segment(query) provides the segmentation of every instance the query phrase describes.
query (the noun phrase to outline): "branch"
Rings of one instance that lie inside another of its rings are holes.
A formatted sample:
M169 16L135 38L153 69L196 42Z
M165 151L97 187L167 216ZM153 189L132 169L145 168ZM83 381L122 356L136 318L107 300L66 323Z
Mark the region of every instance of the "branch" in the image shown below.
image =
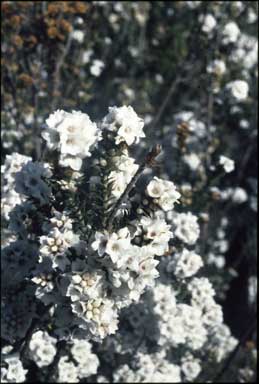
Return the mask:
M53 86L52 95L53 99L52 104L52 108L50 109L54 110L56 107L56 102L57 102L56 98L56 94L60 86L60 72L65 59L69 51L71 44L72 38L70 33L66 44L63 48L63 50L57 62L56 63L55 70L53 74Z
M152 166L155 159L159 154L161 151L161 147L160 145L156 145L156 146L152 148L150 152L147 155L145 159L138 169L137 171L124 191L121 196L117 201L115 205L107 219L108 232L109 231L110 231L112 227L113 222L117 212L121 206L125 201L126 200L129 193L135 185L137 181L143 172L146 167Z

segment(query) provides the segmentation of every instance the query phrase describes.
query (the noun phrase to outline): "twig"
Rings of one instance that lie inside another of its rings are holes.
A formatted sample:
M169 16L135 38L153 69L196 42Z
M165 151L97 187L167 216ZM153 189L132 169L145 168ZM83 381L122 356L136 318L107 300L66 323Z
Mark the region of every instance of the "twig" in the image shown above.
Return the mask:
M251 326L248 329L244 334L235 348L232 352L229 357L226 361L224 365L220 371L215 377L212 381L213 382L219 382L223 375L229 368L233 360L237 354L242 344L247 340L249 336L253 331L256 327L257 321L258 320L254 319Z
M52 93L53 99L52 106L52 110L55 109L57 100L55 96L60 86L60 71L65 59L65 58L69 51L71 44L72 38L70 33L66 44L60 56L58 61L56 63L55 70L53 74L53 88Z
M151 166L152 166L155 159L159 154L161 151L161 147L160 145L156 145L147 155L145 159L129 183L119 199L117 201L115 205L107 219L108 232L109 231L110 231L112 227L113 222L117 212L120 207L125 201L126 200L129 193L135 185L137 181L143 172L146 167Z

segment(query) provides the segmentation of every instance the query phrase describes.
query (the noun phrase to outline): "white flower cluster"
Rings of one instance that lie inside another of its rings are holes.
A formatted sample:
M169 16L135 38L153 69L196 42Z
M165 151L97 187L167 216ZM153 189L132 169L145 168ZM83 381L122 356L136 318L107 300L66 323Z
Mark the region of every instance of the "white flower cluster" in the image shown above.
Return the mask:
M26 375L28 371L24 369L21 361L18 356L14 355L4 359L8 366L7 368L1 368L1 382L4 383L17 383L24 382L26 379Z
M133 301L138 301L145 288L153 285L153 281L159 274L156 268L159 262L155 257L163 255L168 249L168 243L172 235L170 228L163 219L156 218L154 219L142 218L133 234L130 233L129 228L125 227L116 232L111 233L105 232L96 232L95 239L91 245L92 249L97 252L94 255L89 253L88 259L89 263L83 263L79 266L72 266L74 271L78 268L78 272L73 272L69 277L69 284L67 290L67 296L71 297L73 312L87 323L93 336L103 338L108 334L114 333L117 328L118 318L118 310L123 307L128 305ZM147 244L142 246L135 245L133 240L141 235ZM99 269L93 270L91 263L95 259L99 265ZM108 272L108 281L103 270L104 267ZM107 293L109 289L109 299Z
M189 212L185 213L174 213L172 223L173 221L174 229L175 227L174 233L176 237L185 243L191 245L195 244L199 236L200 232L200 230L198 222L198 217Z
M30 161L24 165L20 171L16 173L15 182L15 188L16 192L33 198L39 201L41 205L47 204L48 203L51 192L50 188L44 180L51 177L52 173L48 165L36 162L34 163Z
M154 199L154 202L158 204L164 211L168 211L173 209L174 208L174 204L179 202L180 194L176 189L176 188L173 182L165 180L159 179L158 177L154 177L154 179L148 184L147 189L147 194Z
M25 197L21 195L15 191L15 177L16 173L20 171L25 164L32 160L30 157L24 156L17 153L13 153L12 155L7 155L5 161L4 165L1 165L1 212L4 218L7 220L9 219L9 214L15 206L21 204L21 202L25 200Z
M40 368L51 364L55 356L56 352L56 344L57 340L49 335L47 332L39 331L38 331L33 334L29 344L30 355L32 359L37 365Z
M235 167L235 164L233 160L225 156L221 155L219 159L219 164L222 165L226 173L229 173L233 171Z
M58 110L51 114L46 121L46 127L42 133L42 137L46 140L48 148L52 150L57 149L60 154L60 165L64 167L70 167L74 170L79 171L82 165L82 160L86 157L91 155L90 149L95 146L100 138L100 133L96 124L91 121L88 115L78 111L74 111L71 113L66 112L63 110Z
M249 86L247 82L243 80L236 80L229 82L226 86L226 88L230 93L233 98L238 101L243 101L247 99L249 91Z
M111 171L109 175L109 179L112 183L112 195L116 198L120 197L123 192L130 181L138 169L139 167L135 162L134 158L132 158L128 155L128 151L125 150L121 156L113 156L112 161L114 170Z
M48 163L33 162L16 154L13 159L8 157L4 175L6 195L8 182L15 189L17 196L15 205L11 201L5 215L9 220L9 230L17 237L3 248L4 294L3 339L11 343L22 340L35 320L41 325L33 331L27 346L27 355L45 376L54 361L56 365L55 378L57 382L78 382L97 374L97 370L105 358L110 365L120 354L133 353L135 365L125 364L125 360L109 374L114 382L174 382L191 381L197 379L201 371L202 348L209 348L209 340L222 325L222 309L214 300L215 292L207 278L194 276L204 264L203 259L196 251L184 248L195 244L200 234L198 218L190 212L180 213L172 211L181 196L176 185L171 181L155 177L150 181L136 184L137 172L142 170L129 155L128 147L143 137L143 122L131 107L112 107L101 123L102 133L86 114L74 111L70 113L58 110L47 119L47 126L42 134L50 151ZM13 366L7 361L2 372L4 380L25 380L26 372L18 359ZM224 355L216 342L212 353L220 362ZM120 198L128 186L132 188L122 203ZM133 330L131 334L120 327L120 323ZM64 350L59 350L60 342L65 342ZM106 377L100 376L97 382L105 381ZM234 340L226 351L233 350ZM175 358L173 351L180 351ZM123 204L127 205L127 210L123 211ZM224 345L224 337L218 342ZM93 353L92 342L96 342ZM86 156L88 161L81 165ZM156 283L159 276L162 282Z
M140 383L144 382L155 383L177 383L181 382L181 372L180 367L174 364L168 362L165 358L166 356L165 351L148 355L146 354L139 353L137 357L139 366L137 370L133 370L127 365L123 365L113 374L114 381L119 383L123 382L128 383Z
M187 278L197 273L199 269L203 266L203 262L200 256L195 253L195 252L187 250L188 249L182 249L184 250L180 253L176 254L172 260L171 267L174 272L175 276L179 278Z
M138 143L140 138L145 137L143 130L144 125L144 121L140 118L138 116L131 106L125 106L121 107L109 107L109 112L107 116L103 119L102 126L103 127L116 132L116 145L122 142L126 142L130 147L134 142Z

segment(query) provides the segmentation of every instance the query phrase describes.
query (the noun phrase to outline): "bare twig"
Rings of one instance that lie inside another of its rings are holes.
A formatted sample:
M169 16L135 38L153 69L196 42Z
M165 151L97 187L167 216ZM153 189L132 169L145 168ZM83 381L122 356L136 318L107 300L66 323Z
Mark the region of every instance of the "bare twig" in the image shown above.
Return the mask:
M62 66L64 63L65 58L67 55L69 51L71 44L72 38L70 33L67 40L66 44L63 48L62 52L57 62L56 63L55 69L53 75L53 87L52 94L53 98L52 105L52 110L54 110L56 108L57 100L55 96L60 86L60 73Z

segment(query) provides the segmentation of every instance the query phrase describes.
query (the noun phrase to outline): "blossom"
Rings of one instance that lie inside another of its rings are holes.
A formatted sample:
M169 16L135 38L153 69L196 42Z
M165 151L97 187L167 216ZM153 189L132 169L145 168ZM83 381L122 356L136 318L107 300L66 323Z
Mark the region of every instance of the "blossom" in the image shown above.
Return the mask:
M156 202L160 205L163 210L168 211L172 209L173 209L175 203L178 203L178 201L181 195L180 194L176 189L176 187L174 183L170 181L159 179L158 177L154 177L154 179L150 181L150 182L147 187L147 193L150 197L154 198Z
M95 272L88 271L86 266L84 271L74 273L69 277L70 283L68 286L66 295L70 297L72 302L83 300L85 301L89 299L95 299L102 296L103 290L103 286L104 276L102 271L93 271Z
M91 121L88 115L78 111L73 111L69 113L62 110L57 110L56 112L52 113L46 121L47 127L42 133L43 138L47 141L47 146L51 149L57 149L60 153L60 164L63 166L68 166L77 171L81 168L82 163L82 159L88 156L91 156L91 148L96 145L98 140L101 138L96 124Z
M203 18L201 19L202 23L202 31L205 33L211 33L216 26L217 23L216 20L213 15L209 14L205 15L204 20Z
M223 37L222 40L223 44L235 43L237 40L240 33L240 30L238 26L235 22L231 21L224 26L222 33Z
M134 109L130 106L125 106L121 107L109 107L109 111L108 115L104 119L102 123L103 127L109 127L110 130L117 132L116 141L116 145L122 142L126 142L130 147L134 142L138 143L140 138L145 136L143 129L144 123L143 119L139 118Z
M185 162L189 167L191 170L195 171L200 167L201 163L201 161L198 155L194 153L190 153L192 154L185 155L183 158Z
M195 358L190 354L186 354L181 360L181 369L185 377L188 381L192 381L198 376L201 371L202 367L201 366L201 362L199 359Z
M191 276L197 273L198 270L203 266L203 262L200 256L196 254L196 253L192 251L188 251L187 249L183 249L183 251L175 256L173 260L173 267L175 275L180 278L186 278Z
M79 372L78 371L78 376L81 378L87 377L89 376L97 373L97 369L99 365L99 360L97 356L92 352L91 344L88 341L84 340L79 340L75 339L71 348L71 353L74 359L77 361L78 365L77 367Z
M51 192L50 188L44 179L51 178L52 173L48 165L43 163L35 162L27 162L22 168L15 176L15 188L16 192L32 197L39 201L41 205L48 203Z
M96 60L98 59L94 60L90 68L90 72L93 76L98 77L99 77L105 65L101 60Z
M216 75L221 76L225 74L226 70L226 65L224 61L222 60L216 59L210 63L207 67L207 71L208 73L212 73Z
M33 334L29 344L29 348L31 356L31 357L40 368L51 364L55 356L56 352L56 347L55 347L57 340L49 335L47 332L44 332L40 330Z
M41 262L45 258L50 258L53 264L53 269L58 267L63 270L64 270L66 266L69 262L65 254L68 249L73 246L77 246L79 243L79 236L74 233L70 230L66 230L62 232L56 227L51 230L47 236L41 236L39 240L41 245L40 248L40 256Z
M72 30L71 37L79 43L82 43L84 41L84 37L85 35L83 31L79 30L74 30L73 32Z
M225 156L221 155L219 159L219 164L222 165L226 173L229 173L233 171L235 167L235 164L233 160Z
M79 382L78 371L78 370L74 363L70 361L67 360L69 360L68 356L62 356L59 361L58 364L58 377L57 382L64 383L64 382L71 383L75 383Z
M197 241L200 232L198 222L198 218L190 212L186 212L188 213L183 213L177 214L173 220L173 222L176 228L174 232L175 236L186 243L191 245L195 243Z
M20 382L24 382L26 379L26 375L28 371L24 369L21 361L18 356L13 355L5 359L6 363L8 364L8 368L3 371L3 377L1 377L1 382L11 382L9 383L15 382L19 383Z
M247 99L249 90L249 87L246 81L240 80L236 80L227 84L226 88L230 91L231 94L236 100L241 101Z

